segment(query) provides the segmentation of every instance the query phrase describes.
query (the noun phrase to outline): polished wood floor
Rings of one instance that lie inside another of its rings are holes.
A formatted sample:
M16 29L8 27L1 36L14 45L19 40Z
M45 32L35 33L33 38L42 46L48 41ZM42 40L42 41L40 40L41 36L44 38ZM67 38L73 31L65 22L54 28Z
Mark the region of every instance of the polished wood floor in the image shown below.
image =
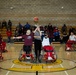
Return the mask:
M54 71L49 72L48 70L50 69L45 70L47 71L45 72L40 73L32 72L33 73L29 72L24 72L10 71L9 68L14 68L12 67L17 68L15 67L21 68L22 71L22 68L28 67L26 66L21 67L23 66L19 65L18 65L12 62L17 59L18 59L20 51L23 46L23 44L18 44L10 43L12 44L7 44L7 48L8 52L3 53L2 56L4 57L3 61L0 61L0 67L1 67L0 71L0 75L30 75L28 74L35 75L76 75L76 51L65 51L65 44L53 44L54 47L57 55L57 59L62 61L63 62L57 65L50 65L52 66L49 65L45 67L51 67L58 68L56 67L65 68L65 70L61 71L58 69Z

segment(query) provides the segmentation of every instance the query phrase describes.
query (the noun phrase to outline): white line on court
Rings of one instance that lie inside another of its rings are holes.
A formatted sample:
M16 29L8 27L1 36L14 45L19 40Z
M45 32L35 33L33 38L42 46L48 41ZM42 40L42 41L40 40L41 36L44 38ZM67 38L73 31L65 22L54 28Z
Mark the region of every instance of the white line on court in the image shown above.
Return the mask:
M8 75L10 72L11 71L7 71L6 75ZM14 67L15 64L14 63L11 67L11 68Z
M68 71L64 71L66 75L70 75L66 72ZM60 65L63 69L63 65L61 64Z

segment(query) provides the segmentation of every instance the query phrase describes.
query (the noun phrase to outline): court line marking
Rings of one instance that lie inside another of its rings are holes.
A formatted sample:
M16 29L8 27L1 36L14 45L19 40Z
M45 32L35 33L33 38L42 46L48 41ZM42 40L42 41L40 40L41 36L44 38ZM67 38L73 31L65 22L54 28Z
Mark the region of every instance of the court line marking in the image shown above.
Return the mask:
M68 71L64 71L66 75L70 75L66 72ZM64 68L62 64L59 65L63 68Z
M6 75L8 75L10 72L11 71L7 71ZM14 64L10 67L13 68L15 64Z

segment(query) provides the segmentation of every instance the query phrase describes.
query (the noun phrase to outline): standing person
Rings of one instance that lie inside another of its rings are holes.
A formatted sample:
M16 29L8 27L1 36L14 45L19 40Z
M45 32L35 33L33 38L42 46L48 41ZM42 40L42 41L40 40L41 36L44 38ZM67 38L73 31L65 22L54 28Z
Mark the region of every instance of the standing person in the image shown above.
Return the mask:
M8 43L12 42L11 41L12 32L9 28L6 33L8 38Z
M37 63L37 59L41 64L40 56L41 52L41 44L42 46L41 41L41 32L39 27L37 27L34 32L34 45L35 51L36 61Z
M12 38L15 39L19 39L23 38L24 40L24 42L23 49L26 54L30 54L32 46L33 40L33 32L32 34L31 30L27 30L26 32L27 33L21 36L15 37ZM27 57L29 57L28 55Z
M12 23L10 19L8 22L8 26L7 26L11 31L12 27Z
M7 23L4 19L2 23L2 29L4 26L7 30Z
M62 35L65 31L67 34L67 28L66 24L64 24L61 29Z

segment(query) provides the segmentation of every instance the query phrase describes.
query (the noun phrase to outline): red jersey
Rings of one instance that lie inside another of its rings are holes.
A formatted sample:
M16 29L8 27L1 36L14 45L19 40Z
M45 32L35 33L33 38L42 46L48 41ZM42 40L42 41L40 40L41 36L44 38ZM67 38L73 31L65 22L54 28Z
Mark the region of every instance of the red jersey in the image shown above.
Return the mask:
M7 31L6 33L8 37L11 37L12 36L12 32L11 31Z
M29 34L31 35L26 35L26 34L21 37L24 38L24 45L27 46L31 46L33 42L33 33Z

